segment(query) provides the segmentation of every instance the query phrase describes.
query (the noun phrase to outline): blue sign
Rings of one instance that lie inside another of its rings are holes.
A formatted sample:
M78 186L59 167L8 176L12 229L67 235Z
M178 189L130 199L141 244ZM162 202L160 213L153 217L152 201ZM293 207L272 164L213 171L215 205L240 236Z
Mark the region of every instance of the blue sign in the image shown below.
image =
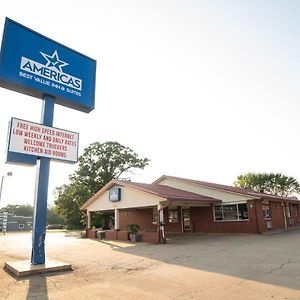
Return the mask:
M22 93L43 99L45 94L55 97L55 103L85 112L89 112L94 109L95 93L96 61L67 47L48 38L6 17L0 57L0 86Z

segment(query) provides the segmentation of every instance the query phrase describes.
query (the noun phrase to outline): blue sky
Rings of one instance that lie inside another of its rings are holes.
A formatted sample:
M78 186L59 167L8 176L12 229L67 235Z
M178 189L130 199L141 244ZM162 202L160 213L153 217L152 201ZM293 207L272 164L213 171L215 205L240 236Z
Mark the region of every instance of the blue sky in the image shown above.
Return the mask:
M227 184L231 184L238 175L247 172L281 172L300 180L299 135L300 128L299 113L299 30L300 1L245 1L95 1L53 1L47 8L38 1L30 0L25 2L12 0L1 5L0 26L1 33L6 16L97 60L96 109L89 115L59 106L55 108L54 126L68 130L80 132L80 154L92 141L117 141L135 150L140 156L150 158L152 163L143 171L137 171L132 180L144 182L150 182L165 174ZM8 122L11 116L39 123L42 101L0 88L0 96L4 104L0 112L0 172L13 171L14 175L5 180L0 206L19 203L33 203L35 179L35 168L5 165L5 147ZM66 182L76 166L53 162L51 166L49 193L49 202L53 203L53 188Z

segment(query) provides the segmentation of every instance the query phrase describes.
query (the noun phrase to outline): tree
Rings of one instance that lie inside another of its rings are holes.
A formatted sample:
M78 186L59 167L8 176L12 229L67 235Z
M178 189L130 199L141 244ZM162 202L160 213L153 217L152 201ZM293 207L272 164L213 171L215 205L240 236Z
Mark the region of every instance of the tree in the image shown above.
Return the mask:
M6 212L14 214L12 215L20 216L29 217L33 216L33 208L32 206L28 204L24 205L10 205L12 204L8 205L7 206L0 209L0 212Z
M15 205L11 205L11 204L0 209L0 213L5 212L11 213L16 216L32 217L33 215L33 206L28 204L24 205L17 204ZM65 221L63 217L58 214L57 209L55 206L49 206L47 209L47 225L50 224L65 224Z
M59 214L57 211L57 207L55 206L48 206L47 211L47 225L51 224L52 225L61 225L65 224L65 218L60 215Z
M258 192L267 193L274 195L282 196L287 197L300 192L300 185L297 180L293 177L289 177L280 173L247 173L243 175L239 175L234 183L235 186L244 188L248 188Z
M84 150L83 155L79 157L79 164L78 168L73 174L69 176L70 183L62 185L56 189L57 196L55 202L59 213L65 217L69 228L82 226L82 214L79 209L82 204L110 181L113 179L119 178L123 173L132 173L134 169L142 169L149 164L149 158L139 158L137 154L131 149L116 142L108 142L102 143L96 142L91 144Z

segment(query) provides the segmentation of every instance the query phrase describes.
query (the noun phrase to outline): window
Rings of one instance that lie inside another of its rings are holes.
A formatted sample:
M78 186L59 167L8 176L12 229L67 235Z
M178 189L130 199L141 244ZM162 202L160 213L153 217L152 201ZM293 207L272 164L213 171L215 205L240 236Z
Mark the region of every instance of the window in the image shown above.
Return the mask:
M214 214L215 220L223 220L223 210L222 206L214 206Z
M247 203L239 203L235 204L230 204L218 205L214 206L214 220L217 221L231 221L248 220L248 212Z
M248 212L247 203L241 203L236 205L238 206L239 219L243 220L247 220L249 219Z
M169 223L178 223L178 213L177 209L169 209L168 212L168 217Z
M156 207L153 207L152 219L152 223L155 224L159 223L158 222L158 211Z
M113 202L120 201L121 199L121 188L119 188L113 187L115 188L111 188L109 191L109 201Z
M262 207L263 215L264 219L271 219L271 215L270 206L269 202L262 202Z
M19 229L22 230L24 229L24 224L19 224Z
M234 220L238 219L238 216L237 205L235 204L231 205L224 205L223 208L223 220Z

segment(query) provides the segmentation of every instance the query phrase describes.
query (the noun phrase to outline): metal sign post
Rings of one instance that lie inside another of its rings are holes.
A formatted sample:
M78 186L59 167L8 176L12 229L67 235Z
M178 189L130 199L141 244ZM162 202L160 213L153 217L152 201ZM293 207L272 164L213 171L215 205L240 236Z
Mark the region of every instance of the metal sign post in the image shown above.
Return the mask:
M94 109L95 95L96 61L70 48L44 36L6 17L0 55L0 86L20 93L43 99L42 124L36 124L16 118L11 119L6 162L18 164L37 165L37 172L34 205L31 264L35 266L35 270L38 266L42 272L58 266L56 262L50 268L48 259L45 264L45 245L47 202L50 162L52 160L59 160L71 163L76 163L78 159L78 134L53 127L54 103L88 113ZM19 277L22 272L19 264L11 262L4 266ZM60 270L71 269L69 264L59 264ZM28 270L31 272L31 265Z
M37 174L35 192L34 209L33 222L32 243L32 247L31 264L45 264L45 244L46 226L47 204L48 187L50 166L50 158L41 157L38 162L37 167ZM44 99L41 124L51 126L53 125L54 105L55 105L54 98L45 94Z

